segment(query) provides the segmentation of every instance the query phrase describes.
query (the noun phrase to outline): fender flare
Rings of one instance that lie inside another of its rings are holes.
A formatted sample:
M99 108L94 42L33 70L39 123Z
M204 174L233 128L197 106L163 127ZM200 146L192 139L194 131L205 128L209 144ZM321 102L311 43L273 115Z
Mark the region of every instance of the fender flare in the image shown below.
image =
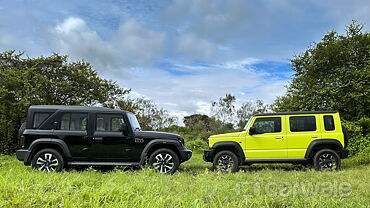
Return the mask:
M68 147L66 143L63 141L59 139L45 138L39 138L41 139L36 139L36 140L32 142L28 149L28 154L26 154L24 162L26 163L24 164L29 164L31 161L32 160L31 155L33 154L36 147L41 144L51 144L58 145L62 150L65 157L70 158L72 157Z
M234 141L219 141L221 142L216 142L212 147L212 149L217 150L215 149L226 147L230 147L235 148L237 152L236 153L239 158L241 163L245 161L245 157L244 152L242 148L239 143L238 143ZM211 156L212 160L213 160L214 155Z
M140 165L143 165L145 162L145 158L150 149L155 145L162 144L168 145L172 145L176 147L179 152L180 152L181 145L180 144L177 140L165 139L153 139L155 140L151 140L144 148L140 156ZM181 158L181 155L180 156Z
M343 147L343 146L338 140L334 139L316 139L318 140L313 140L309 145L306 151L305 158L306 159L308 160L309 159L312 157L312 153L315 147L319 145L334 145L338 147L338 149L344 148Z

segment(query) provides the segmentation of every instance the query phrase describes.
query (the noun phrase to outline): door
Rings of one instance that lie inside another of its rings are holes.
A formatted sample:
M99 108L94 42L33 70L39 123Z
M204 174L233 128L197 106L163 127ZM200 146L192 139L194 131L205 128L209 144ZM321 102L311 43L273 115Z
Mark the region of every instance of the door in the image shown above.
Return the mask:
M127 162L131 160L130 154L132 154L132 145L133 139L129 136L124 134L120 129L121 124L125 122L124 119L123 114L103 113L99 113L94 115L95 127L94 132L91 141L90 151L91 155L91 160L106 162L120 161L121 162Z
M58 126L54 131L53 135L64 141L67 145L74 160L82 160L80 161L86 160L89 156L88 148L89 144L88 129L87 130L88 122L88 113L72 112L60 112L56 117L56 119Z
M284 116L273 116L269 117L259 117L255 119L252 126L256 129L256 133L252 135L247 135L246 142L246 155L247 159L283 159L287 158L286 140L285 136L286 132L286 127L284 119L283 120Z
M300 159L304 158L307 149L309 145L313 140L320 139L321 135L318 128L318 115L313 115L308 114L304 115L291 115L287 116L287 122L289 123L289 127L287 131L287 142L288 158L293 158Z

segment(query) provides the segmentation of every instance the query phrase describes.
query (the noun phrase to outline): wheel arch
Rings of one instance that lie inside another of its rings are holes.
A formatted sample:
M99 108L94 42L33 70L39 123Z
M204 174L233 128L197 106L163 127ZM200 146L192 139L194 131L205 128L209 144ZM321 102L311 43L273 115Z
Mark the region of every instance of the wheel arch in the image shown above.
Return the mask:
M224 150L228 150L231 151L236 154L236 155L239 159L239 162L241 162L245 161L245 157L244 152L242 148L239 143L232 141L219 141L221 142L217 142L212 146L213 152L213 156L212 154L211 160L213 160L214 156L219 152Z
M146 161L146 157L149 156L155 151L162 148L166 148L171 150L175 152L179 158L180 162L182 160L179 148L179 144L177 141L165 139L161 139L157 140L153 140L148 143L143 150L140 157L140 165L144 165Z
M342 148L344 147L342 145L338 140L334 139L318 139L311 142L308 147L305 155L305 159L310 160L311 160L318 151L324 149L329 149L333 150L337 152Z
M60 152L65 159L71 158L72 157L69 150L67 145L64 141L56 139L44 138L40 139L38 139L32 142L29 148L29 152L26 156L24 162L26 165L30 165L32 160L32 159L37 152L43 149L49 148L54 149L55 149Z

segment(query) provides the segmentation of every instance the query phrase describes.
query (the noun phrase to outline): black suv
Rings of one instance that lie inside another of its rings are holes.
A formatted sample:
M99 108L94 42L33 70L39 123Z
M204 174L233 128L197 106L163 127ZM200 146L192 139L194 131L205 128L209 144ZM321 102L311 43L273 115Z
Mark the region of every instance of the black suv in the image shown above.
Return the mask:
M51 172L52 171L60 171L67 166L141 166L147 163L156 170L162 173L174 173L182 162L189 160L193 152L184 146L184 139L179 135L167 133L147 131L142 131L138 122L134 114L125 111L113 109L97 107L75 106L62 106L38 105L29 107L27 122L23 124L19 131L19 141L21 148L16 153L17 160L24 161L24 165L31 165L35 169Z

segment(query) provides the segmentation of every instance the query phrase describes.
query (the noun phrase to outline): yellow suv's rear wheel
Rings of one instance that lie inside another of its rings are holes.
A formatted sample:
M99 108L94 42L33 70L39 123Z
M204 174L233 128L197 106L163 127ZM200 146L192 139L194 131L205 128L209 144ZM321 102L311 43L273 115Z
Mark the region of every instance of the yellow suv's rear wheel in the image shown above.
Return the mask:
M316 170L323 171L328 171L339 170L340 168L341 163L339 155L334 151L330 149L322 149L316 153L313 159L313 163Z
M237 172L237 171L239 167L239 160L237 156L231 151L227 150L225 150L217 153L213 160L213 166L215 170L225 173L232 172L232 173Z

